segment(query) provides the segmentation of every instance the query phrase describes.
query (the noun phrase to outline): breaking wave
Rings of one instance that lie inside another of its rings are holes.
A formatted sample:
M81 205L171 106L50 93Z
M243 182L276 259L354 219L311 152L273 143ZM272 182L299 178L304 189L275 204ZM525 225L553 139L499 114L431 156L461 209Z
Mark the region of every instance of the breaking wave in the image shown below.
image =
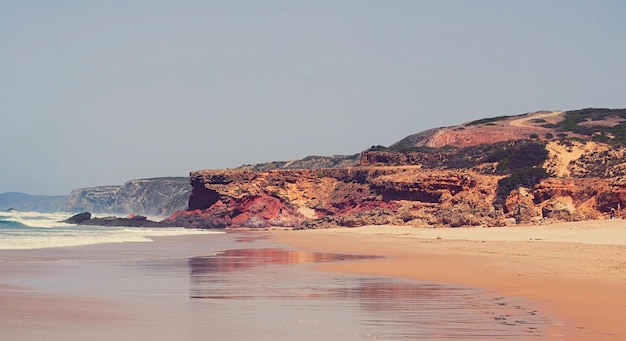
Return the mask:
M169 228L136 228L92 226L80 226L59 222L70 217L72 213L50 213L30 212L11 211L7 212L0 212L0 250L37 249L42 248L78 246L109 243L140 242L152 242L154 237L200 234L224 233L222 232L179 228L175 227Z
M20 228L29 227L19 222L10 220L6 220L0 219L0 228Z
M26 227L41 228L48 228L70 226L70 224L60 222L68 218L73 214L64 212L50 213L19 211L10 210L12 211L0 212L0 221L18 223Z

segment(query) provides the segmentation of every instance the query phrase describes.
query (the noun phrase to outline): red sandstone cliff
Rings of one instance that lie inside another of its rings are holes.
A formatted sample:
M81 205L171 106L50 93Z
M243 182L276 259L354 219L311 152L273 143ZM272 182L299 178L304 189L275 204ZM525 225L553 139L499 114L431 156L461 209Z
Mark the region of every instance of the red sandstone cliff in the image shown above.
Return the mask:
M626 201L626 163L622 162L626 152L623 147L584 140L575 132L563 133L549 125L564 119L564 112L539 112L531 114L476 122L456 127L433 130L407 138L400 145L427 148L406 152L370 150L362 153L359 166L353 167L256 171L244 169L230 170L204 170L191 173L192 192L188 210L178 212L167 219L174 224L203 228L284 226L289 227L359 226L373 224L442 225L454 227L468 225L501 226L514 223L538 223L622 217ZM610 117L610 124L622 124L626 119ZM433 148L450 145L455 148ZM552 139L559 133L560 139Z
M526 223L565 220L569 221L607 218L626 205L626 186L614 183L611 179L548 178L542 181L532 190L521 188L510 193L503 207L494 206L497 183L501 176L480 174L470 170L426 170L413 166L363 167L339 169L303 170L285 170L265 172L255 172L240 170L214 170L191 172L193 192L189 201L190 210L178 212L169 219L185 226L202 228L283 226L298 227L359 226L373 224L446 225L454 227L468 225L500 226L510 223Z

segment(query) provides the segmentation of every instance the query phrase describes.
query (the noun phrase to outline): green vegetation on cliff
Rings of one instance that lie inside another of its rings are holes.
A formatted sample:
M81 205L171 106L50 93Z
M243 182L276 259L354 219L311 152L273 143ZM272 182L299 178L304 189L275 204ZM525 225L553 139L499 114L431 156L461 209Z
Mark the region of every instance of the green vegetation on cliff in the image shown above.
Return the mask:
M422 164L426 168L468 169L477 167L481 165L487 165L487 167L482 167L480 171L492 174L507 175L498 182L498 187L494 204L502 204L511 191L520 187L532 188L542 179L549 177L548 172L541 166L548 157L548 152L545 147L545 143L537 140L512 140L508 141L490 144L483 144L461 148L449 147L437 149L423 146L409 148L405 146L390 148L385 148L381 146L373 146L368 150L404 154L408 163ZM494 164L493 168L488 164Z
M587 136L593 141L606 143L614 145L626 145L626 109L585 108L587 109L575 110L566 112L562 121L552 124L544 124L543 127L554 129L557 131L567 131L582 135Z
M468 126L482 124L487 124L503 120L510 118L512 116L497 116L495 117L485 118L477 120L472 121L466 124Z
M529 140L517 140L494 144L488 144L462 148L449 161L450 168L467 168L486 163L497 163L495 170L495 174L508 174L508 176L499 180L496 196L495 204L502 204L511 191L521 186L533 188L541 179L549 177L549 173L541 166L548 157L548 152L543 143Z

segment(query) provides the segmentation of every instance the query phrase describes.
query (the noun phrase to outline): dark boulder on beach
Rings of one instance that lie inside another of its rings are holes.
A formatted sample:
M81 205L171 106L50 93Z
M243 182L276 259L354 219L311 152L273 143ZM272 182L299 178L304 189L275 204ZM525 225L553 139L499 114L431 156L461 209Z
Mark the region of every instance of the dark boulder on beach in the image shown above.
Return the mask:
M80 224L83 222L91 219L91 213L89 212L84 212L75 215L63 221L63 222L71 224Z
M147 217L139 215L131 215L131 216L124 218L117 217L113 216L98 218L94 218L84 221L79 224L83 225L109 226L124 227L161 227L162 225L158 222L146 219Z
M62 222L73 224L92 226L101 226L132 227L174 227L171 223L167 224L147 219L147 217L139 215L131 215L125 218L112 216L104 217L92 217L90 212L84 212L75 215Z

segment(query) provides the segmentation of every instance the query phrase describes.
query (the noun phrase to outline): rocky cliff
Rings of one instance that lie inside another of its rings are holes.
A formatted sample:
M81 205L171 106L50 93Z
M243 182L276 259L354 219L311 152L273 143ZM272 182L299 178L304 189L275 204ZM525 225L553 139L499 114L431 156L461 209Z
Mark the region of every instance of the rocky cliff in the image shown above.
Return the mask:
M358 226L374 224L425 225L445 225L455 227L469 225L502 226L507 224L604 219L614 216L622 216L626 201L626 185L609 179L597 178L547 178L537 183L533 188L517 187L507 195L502 205L496 204L497 189L503 176L482 174L472 170L427 170L414 166L395 166L391 167L360 167L340 169L306 170L285 170L266 172L249 172L238 170L220 170L192 172L193 192L188 210L181 211L168 218L172 225L207 228L288 226L295 227L307 227Z
M117 212L113 207L113 197L122 186L99 186L97 187L81 188L72 190L66 202L66 210L69 212L89 211L94 212Z
M189 183L189 178L183 177L172 177L168 178L157 178L126 181L122 186L103 186L77 189L72 191L66 202L66 210L70 212L81 212L86 211L98 213L112 213L123 214L134 213L144 215L165 216L177 211L186 209L191 191L191 187Z
M468 225L500 226L517 223L544 223L552 221L598 219L624 216L623 209L626 203L626 166L621 131L626 131L626 110L586 109L572 112L546 111L510 117L506 116L470 122L459 126L435 129L408 137L389 147L376 146L362 153L357 166L313 169L285 169L258 171L249 169L196 171L191 173L192 190L188 209L177 213L166 219L173 225L206 228L287 226L301 228L379 224L442 225L454 227Z

